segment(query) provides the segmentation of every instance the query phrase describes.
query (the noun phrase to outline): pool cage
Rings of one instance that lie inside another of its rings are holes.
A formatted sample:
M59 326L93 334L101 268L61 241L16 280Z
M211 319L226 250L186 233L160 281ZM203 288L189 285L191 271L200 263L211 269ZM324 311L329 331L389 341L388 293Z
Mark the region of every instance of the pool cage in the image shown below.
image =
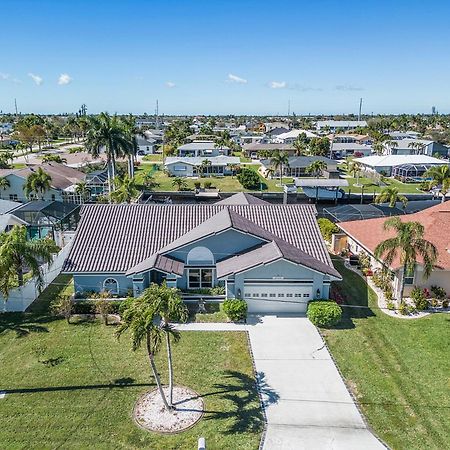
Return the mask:
M393 167L392 172L392 176L397 179L403 182L417 182L428 181L431 179L424 176L429 168L433 167L433 165L421 164L404 164L397 166Z

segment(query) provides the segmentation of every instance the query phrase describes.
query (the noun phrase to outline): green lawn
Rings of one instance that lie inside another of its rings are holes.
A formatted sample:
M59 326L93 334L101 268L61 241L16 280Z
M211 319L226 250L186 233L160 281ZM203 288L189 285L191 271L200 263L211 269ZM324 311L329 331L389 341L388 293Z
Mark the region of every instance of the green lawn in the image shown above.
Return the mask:
M397 449L440 449L449 448L450 436L450 314L438 314L415 320L405 320L393 318L376 309L376 295L358 275L344 268L342 262L336 261L336 267L344 277L344 282L337 283L348 304L368 306L362 309L344 308L345 319L339 329L325 330L324 335L333 355L349 386L358 400L368 421L378 435L391 447Z
M384 180L384 184L389 186L393 186L398 188L400 193L406 194L413 193L419 194L424 192L420 190L420 183L403 183L394 179L388 178ZM363 177L359 177L359 184L364 184L364 193L368 193L379 192L386 186L379 186L373 183L371 179ZM354 186L357 182L356 178L346 178L350 186L342 188L347 192L350 190L353 193L361 193L361 187Z
M154 387L144 351L131 352L129 339L125 336L118 342L114 336L114 326L105 326L96 321L69 325L64 320L55 320L45 315L30 315L9 314L0 316L0 387L8 393L0 402L0 415L2 419L0 438L1 448L70 449L92 448L105 449L117 448L130 449L146 448L157 449L195 449L198 437L205 436L210 449L257 449L260 441L263 419L256 390L252 364L246 334L237 332L183 332L181 341L174 349L176 383L191 387L203 396L206 412L201 421L188 431L174 435L163 435L145 431L136 426L131 415L134 404L142 393ZM163 379L167 377L165 353L157 358Z
M203 185L206 180L212 182L212 186L217 188L222 192L251 192L251 191L244 189L235 176L225 176L223 177L202 177L198 179L194 179L186 178L188 189L194 190L194 181L200 181ZM142 183L143 177L146 172L152 171L155 181L159 183L158 187L153 190L158 191L177 191L176 187L172 186L173 177L170 177L161 170L154 170L154 164L144 163L139 166L135 173L136 178L138 183ZM280 180L269 180L259 175L262 183L264 191L277 192L281 192L282 188L278 185ZM260 165L246 165L246 167L257 172ZM292 182L292 178L283 178L284 183Z

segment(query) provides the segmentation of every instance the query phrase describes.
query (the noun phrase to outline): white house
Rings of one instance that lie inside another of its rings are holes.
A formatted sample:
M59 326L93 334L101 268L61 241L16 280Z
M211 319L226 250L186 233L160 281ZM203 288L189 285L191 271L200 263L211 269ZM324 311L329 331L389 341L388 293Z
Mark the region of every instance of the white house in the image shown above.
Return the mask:
M333 132L337 130L342 130L346 131L354 129L361 127L366 127L368 123L364 120L321 120L316 122L316 128L318 131L327 130Z
M399 139L388 141L385 145L384 154L389 155L424 155L433 156L437 155L448 158L449 148L439 143L430 140L405 138L406 139Z
M190 156L195 157L213 157L222 155L227 156L230 151L229 147L217 147L215 141L194 141L194 142L182 145L177 149L179 157L186 157Z
M294 129L284 133L280 134L277 137L276 135L272 141L273 142L277 143L292 144L298 138L300 134L305 134L307 138L319 137L317 135L317 134L310 132L312 131L298 129Z
M137 154L142 156L143 155L154 154L156 151L156 140L154 139L138 135L136 138L139 149L138 148Z
M231 166L238 166L240 162L240 157L232 157L221 155L222 156L204 157L166 157L164 165L170 175L180 177L196 177L202 175L202 174L220 176L232 174ZM208 164L203 164L206 160Z

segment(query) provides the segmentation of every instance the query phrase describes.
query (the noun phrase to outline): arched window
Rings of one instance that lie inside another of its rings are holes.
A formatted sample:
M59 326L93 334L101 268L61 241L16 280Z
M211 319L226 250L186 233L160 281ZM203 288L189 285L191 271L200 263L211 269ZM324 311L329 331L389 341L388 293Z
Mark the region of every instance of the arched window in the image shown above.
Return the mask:
M118 294L119 292L119 286L117 280L113 278L108 278L104 280L103 285L103 290L112 294Z
M212 252L207 248L202 246L198 246L190 250L187 256L187 264L192 265L214 265L214 256Z

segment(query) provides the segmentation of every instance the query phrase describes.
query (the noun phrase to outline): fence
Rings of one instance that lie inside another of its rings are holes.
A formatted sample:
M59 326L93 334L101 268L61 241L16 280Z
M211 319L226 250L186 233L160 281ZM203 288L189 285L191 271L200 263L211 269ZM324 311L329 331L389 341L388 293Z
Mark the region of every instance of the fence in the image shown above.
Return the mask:
M24 312L32 302L39 296L40 292L35 277L26 283L21 287L11 290L6 302L3 298L0 294L0 312ZM43 275L43 281L42 290L46 288L59 274L65 259L69 252L72 242L71 240L56 256L51 265L45 264L42 269Z

